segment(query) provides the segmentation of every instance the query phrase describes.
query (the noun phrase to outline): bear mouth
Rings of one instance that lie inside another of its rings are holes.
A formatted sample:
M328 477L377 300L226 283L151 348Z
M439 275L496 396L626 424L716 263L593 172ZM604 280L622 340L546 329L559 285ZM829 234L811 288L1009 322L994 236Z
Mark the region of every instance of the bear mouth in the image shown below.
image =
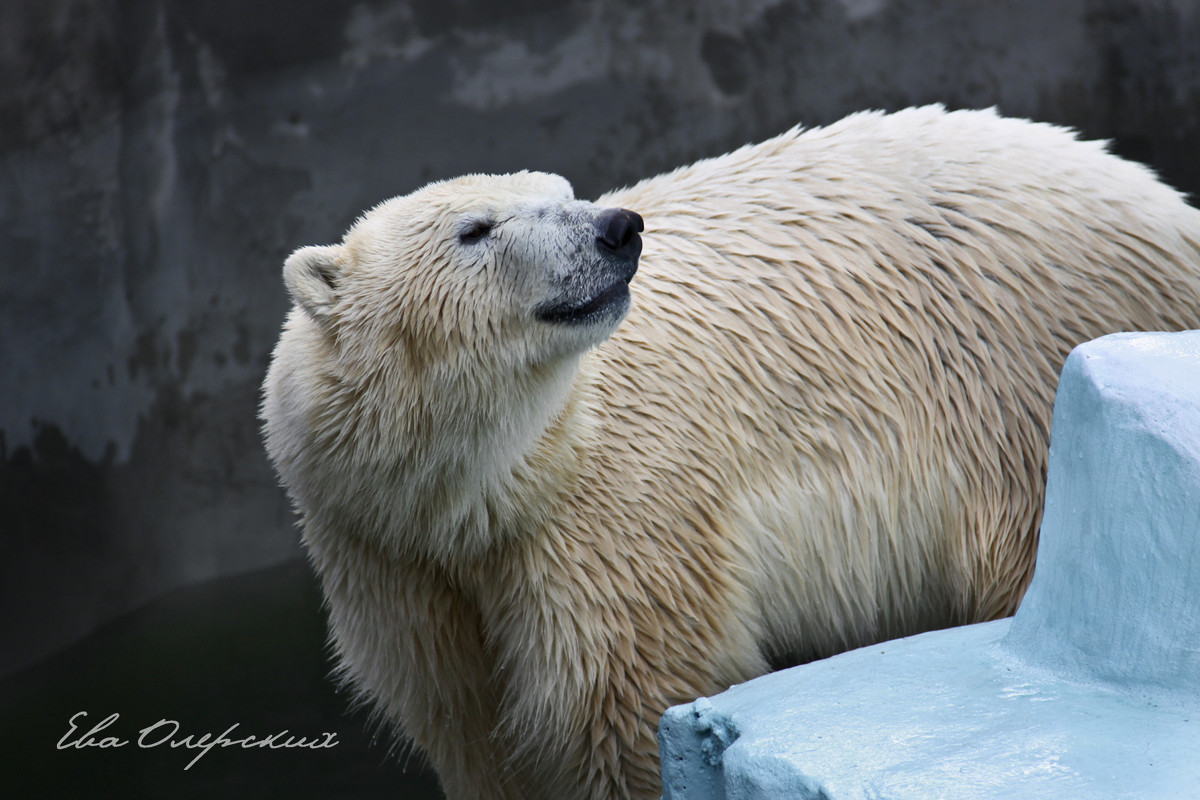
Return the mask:
M570 302L556 304L539 308L535 312L536 317L543 322L574 325L585 324L603 317L620 316L627 312L631 299L628 279L621 278L592 297L581 302Z

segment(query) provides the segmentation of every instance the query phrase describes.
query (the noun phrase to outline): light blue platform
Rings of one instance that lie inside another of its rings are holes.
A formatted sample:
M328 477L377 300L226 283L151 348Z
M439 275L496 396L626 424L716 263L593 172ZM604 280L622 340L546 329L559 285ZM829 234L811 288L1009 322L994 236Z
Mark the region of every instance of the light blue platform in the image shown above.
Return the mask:
M761 800L817 798L828 800L930 800L934 798L1138 798L1200 798L1200 331L1175 334L1117 334L1077 347L1062 372L1054 414L1047 497L1035 578L1015 618L892 641L756 679L715 696L667 710L659 729L665 800Z

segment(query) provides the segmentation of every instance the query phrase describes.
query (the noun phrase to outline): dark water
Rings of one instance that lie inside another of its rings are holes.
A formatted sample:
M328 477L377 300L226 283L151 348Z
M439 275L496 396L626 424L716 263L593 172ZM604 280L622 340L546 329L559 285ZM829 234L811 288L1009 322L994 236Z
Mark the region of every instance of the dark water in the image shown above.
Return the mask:
M179 591L103 629L85 641L28 670L0 681L0 798L388 798L422 800L441 797L435 779L417 756L394 755L389 735L377 731L365 710L353 710L351 699L332 684L319 593L306 565L298 563ZM235 742L253 734L257 742L287 730L272 740L276 748L214 747L185 769L202 750L172 745L190 735L193 745L207 732L210 742L236 724L226 738ZM112 714L120 715L94 737L95 742L111 737L128 743L119 747L58 748L75 741ZM336 745L319 749L283 747L289 735L316 745L336 741ZM139 747L140 730L168 720L144 736ZM80 711L74 735L69 720Z

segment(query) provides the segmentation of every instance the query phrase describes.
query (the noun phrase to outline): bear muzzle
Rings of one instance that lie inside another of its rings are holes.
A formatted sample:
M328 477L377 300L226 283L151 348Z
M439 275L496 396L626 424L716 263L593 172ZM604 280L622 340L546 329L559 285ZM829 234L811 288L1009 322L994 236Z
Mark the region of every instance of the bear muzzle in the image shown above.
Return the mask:
M620 207L603 210L595 220L596 231L595 242L599 258L588 280L580 281L574 297L544 304L535 311L537 318L545 322L564 324L585 324L626 315L630 304L629 284L636 273L642 248L640 233L644 228L643 218L635 212Z

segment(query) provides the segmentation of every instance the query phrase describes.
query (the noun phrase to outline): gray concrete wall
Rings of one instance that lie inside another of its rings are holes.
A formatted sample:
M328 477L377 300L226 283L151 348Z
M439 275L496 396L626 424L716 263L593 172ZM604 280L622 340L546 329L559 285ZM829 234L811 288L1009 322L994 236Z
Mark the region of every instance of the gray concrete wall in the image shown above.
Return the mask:
M292 517L262 453L255 416L258 386L286 308L279 267L291 248L335 240L361 209L454 173L532 168L561 172L586 196L795 125L827 123L851 111L940 101L953 108L998 105L1003 112L1076 126L1092 137L1113 138L1118 152L1151 163L1175 186L1200 192L1200 3L1193 0L1013 0L981 4L926 0L601 0L590 2L451 0L300 0L287 4L232 0L10 0L0 7L0 612L0 674L32 662L171 588L299 557Z

